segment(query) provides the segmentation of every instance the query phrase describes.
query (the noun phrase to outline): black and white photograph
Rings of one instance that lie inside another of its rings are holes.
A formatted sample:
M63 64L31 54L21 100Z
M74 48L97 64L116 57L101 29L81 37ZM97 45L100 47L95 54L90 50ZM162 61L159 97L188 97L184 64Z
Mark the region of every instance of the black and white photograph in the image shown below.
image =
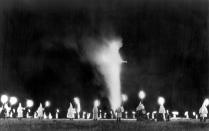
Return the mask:
M209 131L209 126L209 11L209 0L204 0L0 0L0 131Z

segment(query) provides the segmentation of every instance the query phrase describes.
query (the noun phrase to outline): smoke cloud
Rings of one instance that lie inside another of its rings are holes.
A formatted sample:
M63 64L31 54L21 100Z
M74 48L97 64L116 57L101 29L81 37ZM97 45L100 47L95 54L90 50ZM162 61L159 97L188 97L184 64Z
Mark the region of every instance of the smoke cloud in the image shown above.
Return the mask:
M94 40L90 40L91 46L86 47L85 53L87 54L88 58L92 63L92 64L96 65L97 68L104 77L105 82L108 89L108 97L111 104L111 108L114 110L121 105L121 86L120 77L121 69L121 65L123 61L120 55L119 51L122 46L122 41L120 38L113 36L110 38L106 38L104 37L102 38L98 41Z

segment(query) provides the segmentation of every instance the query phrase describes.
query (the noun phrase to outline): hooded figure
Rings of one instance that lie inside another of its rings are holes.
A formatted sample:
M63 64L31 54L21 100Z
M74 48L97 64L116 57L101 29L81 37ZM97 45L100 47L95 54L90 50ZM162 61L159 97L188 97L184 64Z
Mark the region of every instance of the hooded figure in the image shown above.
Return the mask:
M3 110L3 104L1 108L0 106L0 114Z
M33 118L38 118L37 114L38 116L37 112L34 112L33 116L35 117Z
M30 118L29 112L26 113L26 118Z
M136 115L137 121L146 119L147 118L146 113L145 107L144 106L141 102L140 100L140 102L136 109Z
M95 106L93 108L93 120L97 120L98 118L98 108L99 107Z
M6 109L5 109L3 104L0 108L0 116L1 118L5 118Z
M59 109L57 109L56 112L55 118L58 119L59 117Z
M122 117L122 112L124 112L124 110L123 106L120 106L120 107L116 109L116 114L117 122L120 122Z
M48 117L44 111L44 117L42 118L47 119Z
M136 111L140 111L144 109L145 109L144 105L140 102L136 109Z
M19 119L23 118L23 112L24 108L22 106L20 102L19 105L17 109L17 118Z
M32 110L28 109L26 114L26 118L31 118L31 111Z
M68 108L67 117L68 118L71 120L73 120L75 117L75 112L76 114L74 107L73 109L72 103L70 103L70 107Z
M10 117L11 106L10 108L6 102L5 107L6 110L5 117L8 118Z
M202 121L206 122L206 120L208 112L207 108L208 104L209 104L207 98L203 103L200 109L199 110L200 117L200 121Z
M44 107L43 109L41 102L40 105L37 110L37 117L40 119L42 119L44 114L43 111L44 113Z
M51 119L53 118L51 113L50 112L48 118Z
M170 115L169 110L166 110L165 117L166 121L170 121Z
M160 105L160 107L158 113L159 117L158 115L158 120L161 121L165 121L166 119L165 120L165 115L166 111L164 105Z

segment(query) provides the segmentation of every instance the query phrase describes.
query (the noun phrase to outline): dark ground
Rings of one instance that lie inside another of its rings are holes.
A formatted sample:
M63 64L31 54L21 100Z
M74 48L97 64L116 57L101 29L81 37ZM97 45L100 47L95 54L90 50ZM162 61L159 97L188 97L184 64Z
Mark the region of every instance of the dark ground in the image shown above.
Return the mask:
M199 130L203 131L207 131L209 130L209 126L208 122L206 123L201 123L194 120L186 121L182 121L162 122L153 122L149 121L145 122L137 122L133 120L125 120L123 121L119 124L116 123L116 121L110 120L100 120L95 122L91 120L78 120L70 121L65 119L57 120L38 120L30 119L32 120L25 119L21 120L12 119L8 120L0 120L0 131L56 131L68 131L66 130L75 131L81 131L85 130L90 131L127 131L125 130L132 131L138 130L149 131L168 131L166 130L173 131L199 131Z

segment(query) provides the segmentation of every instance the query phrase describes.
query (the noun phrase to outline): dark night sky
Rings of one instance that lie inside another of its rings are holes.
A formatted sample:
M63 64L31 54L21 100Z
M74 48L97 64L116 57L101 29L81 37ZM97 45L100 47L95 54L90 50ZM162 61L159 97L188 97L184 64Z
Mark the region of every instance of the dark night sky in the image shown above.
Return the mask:
M115 34L122 38L124 44L121 50L122 57L129 62L123 65L121 76L122 87L122 91L128 94L129 99L125 106L133 110L137 106L138 102L137 92L141 89L145 90L147 94L145 102L147 110L153 110L157 108L157 96L161 95L166 98L166 106L170 109L174 109L182 111L189 110L197 110L205 97L209 96L208 79L208 6L207 0L191 1L168 1L164 0L158 1L143 0L139 1L129 0L90 0L88 3L83 0L65 1L36 0L20 1L11 0L4 2L0 2L1 7L0 24L0 53L0 93L5 92L12 95L17 95L20 99L29 98L33 98L36 102L48 99L52 101L53 107L57 106L66 109L74 96L79 96L84 109L91 111L93 101L96 97L102 99L103 105L107 105L106 90L102 76L90 62L85 58L84 47L88 46L87 38L97 39L103 35L107 35Z

